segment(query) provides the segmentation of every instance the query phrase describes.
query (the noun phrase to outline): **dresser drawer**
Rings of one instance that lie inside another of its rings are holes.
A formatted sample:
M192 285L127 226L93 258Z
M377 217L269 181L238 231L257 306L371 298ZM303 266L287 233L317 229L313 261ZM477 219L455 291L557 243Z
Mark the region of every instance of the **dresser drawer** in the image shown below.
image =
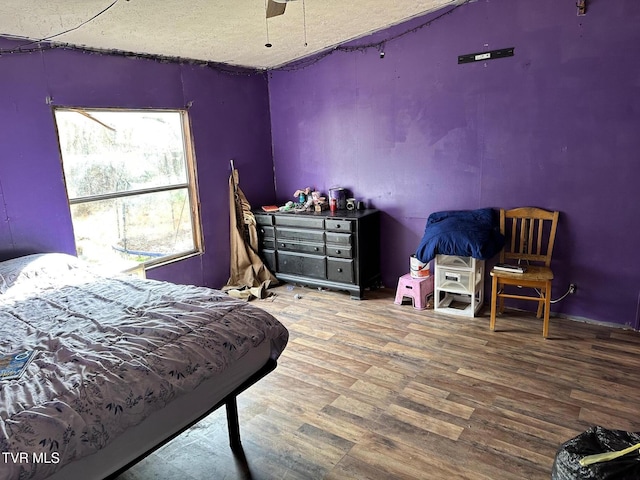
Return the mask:
M325 223L327 230L338 231L342 231L349 232L353 231L353 222L348 220L327 219Z
M326 232L325 237L327 243L338 244L343 244L350 245L352 242L352 235L347 233L342 233Z
M282 240L309 241L323 243L324 241L324 231L318 230L294 229L295 228L278 227L276 230L276 236L279 244Z
M325 248L324 244L320 243L312 243L292 241L287 241L279 240L277 243L277 247L279 251L290 251L313 254L321 255L325 255Z
M273 223L273 216L271 215L266 214L254 213L254 217L258 225L272 225Z
M274 216L275 224L281 226L288 226L309 228L324 229L324 219L322 218L304 217L288 216Z
M261 255L268 269L272 271L275 271L276 265L276 253L274 250L266 249L261 251Z
M353 258L352 246L346 245L336 245L326 244L326 254L331 257L349 258Z
M262 249L275 249L276 241L275 243L275 238L263 238L260 243Z
M260 225L257 230L258 230L259 235L266 238L274 238L275 236L275 227L271 226L266 226Z
M354 279L353 260L346 260L331 258L327 258L327 276L328 280L346 283L353 283Z
M326 277L326 259L324 256L310 255L299 253L289 253L278 251L277 257L278 273L290 274L318 278L322 279Z

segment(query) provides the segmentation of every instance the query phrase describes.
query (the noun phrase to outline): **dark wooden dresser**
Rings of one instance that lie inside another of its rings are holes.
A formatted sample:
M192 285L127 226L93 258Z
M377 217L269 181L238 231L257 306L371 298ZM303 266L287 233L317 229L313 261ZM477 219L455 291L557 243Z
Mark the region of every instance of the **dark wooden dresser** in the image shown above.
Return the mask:
M260 254L263 260L278 279L290 283L348 291L354 299L362 299L364 288L377 286L380 282L380 218L379 210L368 209L359 211L285 212L266 213L261 211L254 213L258 226L260 241Z

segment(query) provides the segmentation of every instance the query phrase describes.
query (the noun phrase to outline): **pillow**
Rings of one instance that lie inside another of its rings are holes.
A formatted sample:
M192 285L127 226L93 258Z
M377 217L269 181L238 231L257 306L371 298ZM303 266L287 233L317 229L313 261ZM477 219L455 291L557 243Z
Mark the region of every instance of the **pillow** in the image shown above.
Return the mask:
M5 293L12 287L29 283L40 283L55 284L70 273L78 270L84 266L83 262L76 257L71 255L60 253L45 253L28 255L0 262L0 293Z
M497 216L491 207L474 210L447 211L432 213L428 218L423 237L416 251L416 258L422 262L426 263L433 259L438 254L472 257L483 260L490 259L504 247L504 236L500 233Z

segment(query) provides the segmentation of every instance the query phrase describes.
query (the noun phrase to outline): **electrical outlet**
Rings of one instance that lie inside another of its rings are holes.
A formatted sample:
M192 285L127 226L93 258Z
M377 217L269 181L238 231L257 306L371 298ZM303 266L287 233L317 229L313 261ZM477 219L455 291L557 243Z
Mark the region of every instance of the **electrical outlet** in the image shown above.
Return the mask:
M569 292L570 294L574 294L576 292L577 288L577 286L573 283L569 285Z

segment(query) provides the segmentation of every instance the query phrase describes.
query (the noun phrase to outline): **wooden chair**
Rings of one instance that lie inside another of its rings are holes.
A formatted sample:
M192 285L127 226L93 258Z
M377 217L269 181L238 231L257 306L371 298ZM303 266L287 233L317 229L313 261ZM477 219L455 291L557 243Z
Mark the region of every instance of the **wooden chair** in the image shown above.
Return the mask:
M499 263L519 264L526 267L524 273L505 272L494 269L489 273L492 277L492 288L490 330L495 331L496 312L498 308L501 314L504 309L504 298L538 301L537 318L540 318L544 310L543 337L548 338L551 291L552 281L554 277L550 267L559 213L531 207L524 207L508 210L500 209L500 230L506 239L504 249L500 252ZM505 290L505 286L528 288L536 289L529 295L522 293L510 293Z

